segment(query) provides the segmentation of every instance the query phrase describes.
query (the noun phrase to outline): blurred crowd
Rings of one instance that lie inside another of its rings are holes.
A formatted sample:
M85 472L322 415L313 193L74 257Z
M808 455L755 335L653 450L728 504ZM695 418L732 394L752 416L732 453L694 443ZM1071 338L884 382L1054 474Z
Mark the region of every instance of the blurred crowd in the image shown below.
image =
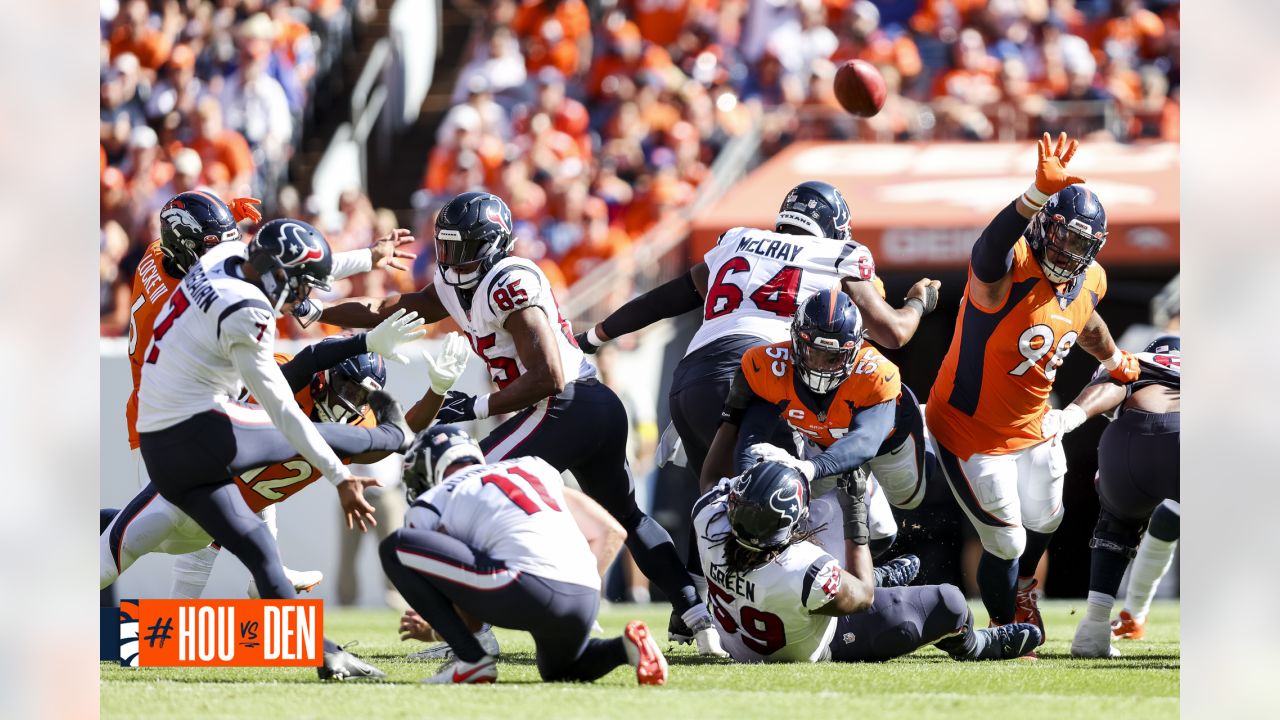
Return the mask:
M399 291L428 283L433 264L430 226L441 204L457 192L482 187L507 199L516 222L517 254L537 261L560 292L611 258L627 263L631 247L662 219L693 201L726 143L759 127L764 158L797 138L880 140L1019 140L1049 129L1119 140L1178 137L1179 7L1177 0L592 0L494 0L485 4L450 0L457 7L474 8L476 27L453 89L453 105L441 120L414 199L419 256L412 274L377 274L334 293ZM287 168L313 100L372 0L102 0L102 333L121 334L127 322L127 286L141 249L157 235L155 211L172 194L199 184L226 198L247 194L267 200L267 214L315 219L318 210L288 183ZM860 121L840 110L831 90L836 67L854 57L877 66L890 90L882 113ZM341 198L340 221L322 227L338 251L363 246L397 219L355 188Z

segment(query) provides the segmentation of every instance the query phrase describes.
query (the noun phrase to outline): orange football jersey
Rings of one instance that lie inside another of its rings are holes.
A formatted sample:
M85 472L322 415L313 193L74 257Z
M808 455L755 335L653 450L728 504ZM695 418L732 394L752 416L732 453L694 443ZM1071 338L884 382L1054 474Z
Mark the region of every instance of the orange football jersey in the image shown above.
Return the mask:
M324 476L300 455L289 460L271 465L246 471L234 479L249 507L256 513L268 506L283 501ZM314 407L313 386L309 385L296 392L295 397L302 411L310 417ZM377 423L367 408L363 415L352 424L362 427L375 427ZM290 354L276 353L274 358L278 364L283 365L293 358ZM254 402L251 396L248 401Z
M1096 262L1068 286L1065 294L1059 298L1023 238L1015 244L1011 286L1004 300L996 307L982 307L972 300L967 284L950 346L926 404L926 421L932 434L944 448L963 460L975 453L1005 454L1042 442L1041 424L1057 369L1048 369L1049 364L1066 356L1107 290L1105 271Z
M744 354L741 365L745 378L754 394L767 402L780 406L781 414L791 427L822 448L828 448L847 433L857 412L890 400L896 401L901 393L901 378L897 366L868 344L863 346L855 357L853 372L835 391L829 407L825 411L809 407L797 394L790 342L781 342L772 345L753 347Z
M136 426L138 414L138 393L144 356L151 340L156 317L172 292L181 281L167 274L163 266L159 240L155 240L147 248L136 270L133 281L130 309L128 348L133 386L126 408L129 444L131 449L139 448L139 438Z

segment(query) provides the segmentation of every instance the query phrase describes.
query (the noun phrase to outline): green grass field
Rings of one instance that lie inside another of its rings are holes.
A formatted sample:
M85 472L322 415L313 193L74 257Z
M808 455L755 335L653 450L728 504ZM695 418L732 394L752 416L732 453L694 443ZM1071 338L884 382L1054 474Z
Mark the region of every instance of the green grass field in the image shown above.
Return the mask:
M440 665L407 660L404 655L423 646L397 640L397 614L390 611L335 610L325 614L325 634L338 641L361 640L355 651L388 673L390 683L321 684L311 669L130 669L107 663L101 665L102 718L423 718L517 717L522 718L704 718L789 717L993 719L1007 717L1052 718L1177 718L1180 670L1179 609L1176 603L1157 604L1150 617L1147 640L1118 644L1125 656L1117 660L1074 661L1069 655L1070 638L1084 608L1083 601L1052 601L1041 604L1050 639L1036 660L958 664L931 647L885 664L741 665L726 661L705 661L684 647L668 652L672 672L666 687L637 687L630 667L620 668L593 685L539 683L528 635L498 630L503 649L497 686L429 687L416 683ZM611 606L599 618L607 634L619 633L626 621L637 617L665 632L667 606Z

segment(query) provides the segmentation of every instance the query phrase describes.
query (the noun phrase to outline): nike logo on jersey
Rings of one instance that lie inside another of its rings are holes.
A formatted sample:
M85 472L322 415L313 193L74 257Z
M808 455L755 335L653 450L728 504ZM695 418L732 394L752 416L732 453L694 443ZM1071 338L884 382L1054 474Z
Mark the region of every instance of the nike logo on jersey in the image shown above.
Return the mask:
M896 375L896 373L884 377L884 382L890 382Z
M762 256L781 260L785 262L793 262L801 251L801 246L779 240L770 240L762 238L748 238L740 241L737 246L737 251L750 252Z

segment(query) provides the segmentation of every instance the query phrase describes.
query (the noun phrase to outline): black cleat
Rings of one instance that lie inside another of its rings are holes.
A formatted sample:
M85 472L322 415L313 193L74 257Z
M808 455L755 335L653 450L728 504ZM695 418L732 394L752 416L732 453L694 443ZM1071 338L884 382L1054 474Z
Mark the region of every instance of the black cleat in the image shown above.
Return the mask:
M897 587L909 585L917 576L921 566L919 558L911 553L896 558L880 566L874 568L875 587Z
M668 627L668 641L679 644L688 644L694 641L695 637L695 633L684 621L680 613L673 609L671 612Z
M963 660L996 660L1013 659L1031 654L1042 641L1042 635L1038 627L1029 623L1013 623L975 631L985 640L985 644L970 657L959 657L955 659Z
M338 652L325 652L322 666L317 668L318 674L321 680L336 680L343 681L347 680L370 679L380 680L386 677L385 673L369 664L347 651L344 647L351 647L357 643L353 642L345 646L338 646Z
M370 393L367 401L379 427L386 425L397 428L401 431L403 438L400 446L395 452L403 453L408 450L414 439L414 434L407 423L401 406L392 396L384 391L378 390Z

